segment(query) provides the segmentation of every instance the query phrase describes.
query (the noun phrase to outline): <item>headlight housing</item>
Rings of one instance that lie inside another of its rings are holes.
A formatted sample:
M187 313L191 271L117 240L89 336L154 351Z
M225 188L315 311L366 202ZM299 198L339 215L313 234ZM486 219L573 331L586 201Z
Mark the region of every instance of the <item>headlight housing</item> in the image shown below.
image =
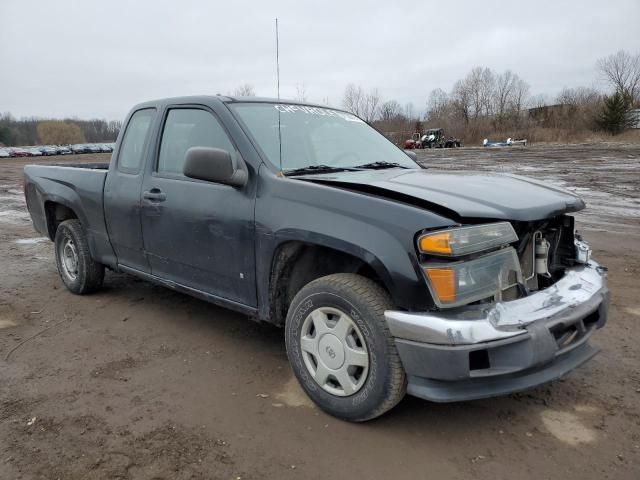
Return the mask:
M440 256L461 256L484 251L517 241L518 237L510 222L499 222L495 223L456 228L427 233L419 236L417 241L418 249L421 253Z
M500 297L501 292L516 285L523 280L518 256L514 248L508 247L471 260L440 264L431 264L422 266L435 302L440 307L454 307L468 304L472 302L492 297Z
M469 255L473 258L437 262L433 259L422 266L432 296L437 306L443 308L460 306L492 297L499 300L502 292L522 282L522 274L518 256L514 247L507 247L479 256L474 254L498 249L518 240L518 236L509 222L499 222L489 224L477 225L430 232L419 236L417 240L418 251L423 254L439 257L463 257Z

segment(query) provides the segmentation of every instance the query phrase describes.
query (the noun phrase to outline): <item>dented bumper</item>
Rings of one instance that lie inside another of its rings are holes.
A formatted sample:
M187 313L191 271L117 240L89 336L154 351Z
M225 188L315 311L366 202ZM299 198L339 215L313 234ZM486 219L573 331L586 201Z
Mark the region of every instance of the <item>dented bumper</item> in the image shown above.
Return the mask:
M454 312L436 312L414 313L395 311L385 311L385 316L409 379L408 393L433 401L445 402L482 398L519 391L558 378L591 358L598 351L587 343L594 331L606 323L609 297L604 270L595 261L589 264L569 269L564 277L552 286L522 299L458 309Z

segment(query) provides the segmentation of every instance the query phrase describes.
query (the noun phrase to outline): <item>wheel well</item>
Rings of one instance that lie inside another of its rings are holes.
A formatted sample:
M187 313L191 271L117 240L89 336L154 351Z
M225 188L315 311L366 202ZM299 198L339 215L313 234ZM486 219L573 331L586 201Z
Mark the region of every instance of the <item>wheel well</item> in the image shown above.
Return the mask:
M270 306L270 321L278 325L283 325L291 302L297 293L308 283L318 278L335 273L355 273L371 279L385 288L384 284L371 266L359 258L348 253L327 247L297 241L284 243L277 250L273 258L270 280L269 302Z
M78 217L72 209L59 203L53 202L45 202L45 210L48 234L50 239L54 241L56 232L58 227L63 221L71 219L77 219Z

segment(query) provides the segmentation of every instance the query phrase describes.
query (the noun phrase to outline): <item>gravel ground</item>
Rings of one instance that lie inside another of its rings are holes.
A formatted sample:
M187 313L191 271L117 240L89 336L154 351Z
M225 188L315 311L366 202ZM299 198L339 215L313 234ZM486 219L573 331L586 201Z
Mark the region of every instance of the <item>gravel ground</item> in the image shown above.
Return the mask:
M312 406L299 388L287 364L282 330L251 322L243 316L121 274L108 273L103 292L79 298L64 290L55 268L51 243L34 233L22 197L21 168L34 160L1 160L0 169L0 479L61 479L112 478L175 479L198 478L243 479L348 478L389 479L447 478L456 479L640 479L640 350L638 331L640 309L637 282L640 271L640 146L578 145L485 150L470 148L418 152L423 164L430 168L487 170L529 175L557 183L584 194L590 209L577 215L579 227L591 242L598 260L609 267L612 302L610 322L593 340L603 351L591 362L561 380L519 395L442 406L408 397L395 410L375 421L358 426L333 419ZM64 162L103 160L109 157L85 155L64 158ZM37 160L43 163L62 161L58 158Z

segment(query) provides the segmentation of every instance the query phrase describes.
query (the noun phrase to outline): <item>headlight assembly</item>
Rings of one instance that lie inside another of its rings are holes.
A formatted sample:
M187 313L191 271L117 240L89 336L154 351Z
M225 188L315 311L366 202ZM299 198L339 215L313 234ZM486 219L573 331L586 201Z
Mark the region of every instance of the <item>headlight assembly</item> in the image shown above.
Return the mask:
M422 266L435 302L439 307L455 307L491 297L500 298L501 292L513 286L522 281L522 275L518 257L514 248L508 247L471 260L437 264L427 264Z
M517 241L518 237L512 226L508 221L488 224L469 226L427 233L420 236L417 241L418 249L421 253L442 256L461 256L484 251Z

